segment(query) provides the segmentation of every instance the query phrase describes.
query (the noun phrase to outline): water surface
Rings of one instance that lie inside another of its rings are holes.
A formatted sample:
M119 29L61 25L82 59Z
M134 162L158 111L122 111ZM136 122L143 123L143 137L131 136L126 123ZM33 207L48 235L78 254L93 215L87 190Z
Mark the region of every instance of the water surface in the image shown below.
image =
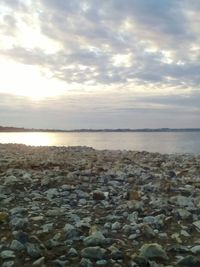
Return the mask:
M0 143L20 143L28 145L39 146L87 146L92 147L98 149L112 149L117 150L119 149L143 151L166 153L191 153L200 154L200 132L100 132L96 132L87 133L89 132L76 133L72 132L68 133L54 132L10 132L8 133L0 133Z

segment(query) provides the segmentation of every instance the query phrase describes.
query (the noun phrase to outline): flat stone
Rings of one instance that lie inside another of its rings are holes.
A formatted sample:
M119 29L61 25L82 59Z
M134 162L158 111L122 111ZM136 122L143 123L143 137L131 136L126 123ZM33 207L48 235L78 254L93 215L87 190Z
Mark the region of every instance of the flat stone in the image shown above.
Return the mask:
M200 220L193 222L193 224L199 232L200 230Z
M9 250L5 250L0 253L0 257L5 260L6 259L11 259L16 257L13 251Z

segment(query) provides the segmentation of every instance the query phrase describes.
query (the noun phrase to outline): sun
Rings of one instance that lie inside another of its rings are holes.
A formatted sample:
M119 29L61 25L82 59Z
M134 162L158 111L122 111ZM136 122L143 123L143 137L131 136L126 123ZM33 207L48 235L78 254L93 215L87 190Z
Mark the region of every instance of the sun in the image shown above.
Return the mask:
M55 97L60 95L66 92L66 83L60 80L53 77L51 73L43 70L38 67L15 62L8 60L10 61L0 60L0 71L1 75L0 88L0 93L4 93L27 97L33 100L42 100L49 97Z

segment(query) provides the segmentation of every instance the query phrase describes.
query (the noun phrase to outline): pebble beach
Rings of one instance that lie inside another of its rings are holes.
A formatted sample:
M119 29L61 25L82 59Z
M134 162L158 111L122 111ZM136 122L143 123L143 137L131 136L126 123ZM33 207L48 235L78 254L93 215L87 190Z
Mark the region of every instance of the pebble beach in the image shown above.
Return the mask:
M35 147L13 144L0 144L0 266L5 267L37 266L42 267L65 267L69 266L92 267L100 266L127 267L168 267L179 266L200 267L200 155L186 154L164 154L132 151L96 150L86 147Z

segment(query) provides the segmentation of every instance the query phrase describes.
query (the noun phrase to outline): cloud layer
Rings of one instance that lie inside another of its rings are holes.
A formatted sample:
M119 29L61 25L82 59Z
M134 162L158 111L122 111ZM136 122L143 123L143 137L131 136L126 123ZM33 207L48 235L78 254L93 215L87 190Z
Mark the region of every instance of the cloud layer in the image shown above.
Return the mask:
M98 97L96 93L104 92L101 99L103 106L107 107L107 96L110 101L109 108L127 120L125 125L118 123L120 127L131 126L132 121L131 116L135 116L136 108L140 115L141 122L138 126L145 127L149 119L145 112L151 110L152 119L159 117L157 127L162 121L161 115L170 117L173 110L181 110L182 114L187 111L190 122L185 121L185 125L200 126L199 112L200 68L200 4L195 0L170 0L166 1L148 0L110 0L106 1L88 0L79 1L75 0L64 1L60 0L40 0L36 1L10 0L2 0L1 4L0 21L0 52L3 57L27 65L31 65L59 80L64 81L70 89L76 86L81 93L85 92L86 103L90 108L86 117L91 119L91 127L98 127L98 122L95 124L91 114L95 112L95 103L98 107ZM78 105L70 110L71 117L80 115L81 105ZM94 105L87 101L87 92L91 92ZM99 125L103 125L104 116L102 112L100 117L96 117L99 121ZM81 118L76 124L70 124L70 127L79 128ZM178 120L174 120L173 126L180 121L181 113ZM110 111L110 117L114 119L116 115ZM60 104L61 99L56 99L56 103ZM50 108L51 103L49 101L46 109ZM108 96L103 90L108 90ZM179 125L184 127L184 121ZM125 101L120 99L122 94ZM2 95L1 102L5 101ZM24 98L23 103L27 103ZM161 113L156 113L159 109ZM113 127L118 127L113 123Z

